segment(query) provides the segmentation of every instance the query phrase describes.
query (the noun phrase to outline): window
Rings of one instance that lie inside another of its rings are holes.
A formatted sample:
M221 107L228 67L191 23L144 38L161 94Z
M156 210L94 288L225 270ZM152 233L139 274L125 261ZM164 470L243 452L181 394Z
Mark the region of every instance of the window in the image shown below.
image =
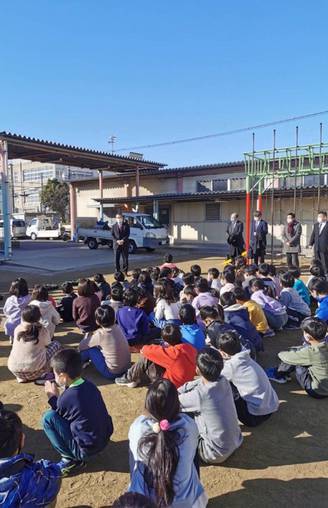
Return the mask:
M243 177L239 178L232 178L230 181L230 189L231 191L238 190L245 190L246 186L246 179Z
M228 181L226 178L225 180L221 179L216 179L218 180L213 180L213 191L227 191L228 187Z
M212 185L212 181L210 180L206 181L198 181L197 184L197 192L208 192L213 190Z
M219 221L220 219L220 204L218 203L212 203L208 204L205 204L205 220L208 221Z

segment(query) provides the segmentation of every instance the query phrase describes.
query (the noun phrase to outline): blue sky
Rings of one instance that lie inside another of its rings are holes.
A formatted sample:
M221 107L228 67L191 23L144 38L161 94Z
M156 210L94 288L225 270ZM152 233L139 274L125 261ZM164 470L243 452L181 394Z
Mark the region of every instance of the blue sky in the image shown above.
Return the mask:
M113 134L117 136L117 148L204 135L306 113L328 109L328 66L327 35L328 3L324 0L313 2L302 0L278 0L266 2L262 0L236 0L232 2L221 0L117 0L12 0L2 4L0 41L2 50L0 76L1 106L0 129L72 144L107 150L107 139ZM218 139L144 150L145 158L166 162L171 166L239 160L245 150L251 150L251 132ZM300 123L300 143L318 142L320 120L324 125L324 136L328 142L328 115ZM293 145L296 123L277 127L277 145ZM265 148L271 145L272 127L256 132L256 148Z

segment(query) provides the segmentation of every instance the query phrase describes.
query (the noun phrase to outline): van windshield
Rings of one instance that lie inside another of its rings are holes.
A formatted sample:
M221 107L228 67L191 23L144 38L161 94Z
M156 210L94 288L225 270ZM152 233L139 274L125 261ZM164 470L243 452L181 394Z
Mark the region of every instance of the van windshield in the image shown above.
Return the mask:
M140 221L146 229L152 229L159 228L163 228L162 224L153 217L151 216L141 216L139 219Z

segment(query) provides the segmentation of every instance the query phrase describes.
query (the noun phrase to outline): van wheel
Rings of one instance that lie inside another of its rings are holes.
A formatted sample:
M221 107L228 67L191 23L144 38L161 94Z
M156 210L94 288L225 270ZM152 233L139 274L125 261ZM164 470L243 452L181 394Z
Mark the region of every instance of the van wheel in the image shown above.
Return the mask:
M37 238L37 235L34 233L31 234L31 239L34 240L38 239Z
M136 244L134 240L129 240L129 254L134 254L136 252L137 248Z
M93 238L89 238L87 241L87 246L88 244L89 249L93 250L98 249L98 244L97 240Z

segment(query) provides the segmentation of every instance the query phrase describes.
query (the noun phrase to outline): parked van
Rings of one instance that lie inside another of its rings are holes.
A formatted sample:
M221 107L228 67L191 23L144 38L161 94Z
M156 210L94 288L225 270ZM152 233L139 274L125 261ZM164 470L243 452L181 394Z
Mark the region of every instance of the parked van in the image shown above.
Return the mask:
M17 239L22 238L26 238L26 224L24 220L20 219L16 219L12 218L10 221L11 235L11 237ZM3 238L4 234L4 226L3 219L1 219L0 222L0 238Z
M66 235L65 230L58 221L54 221L51 217L43 216L33 218L27 228L26 232L26 236L33 240L42 239L60 239L58 238L66 239Z

